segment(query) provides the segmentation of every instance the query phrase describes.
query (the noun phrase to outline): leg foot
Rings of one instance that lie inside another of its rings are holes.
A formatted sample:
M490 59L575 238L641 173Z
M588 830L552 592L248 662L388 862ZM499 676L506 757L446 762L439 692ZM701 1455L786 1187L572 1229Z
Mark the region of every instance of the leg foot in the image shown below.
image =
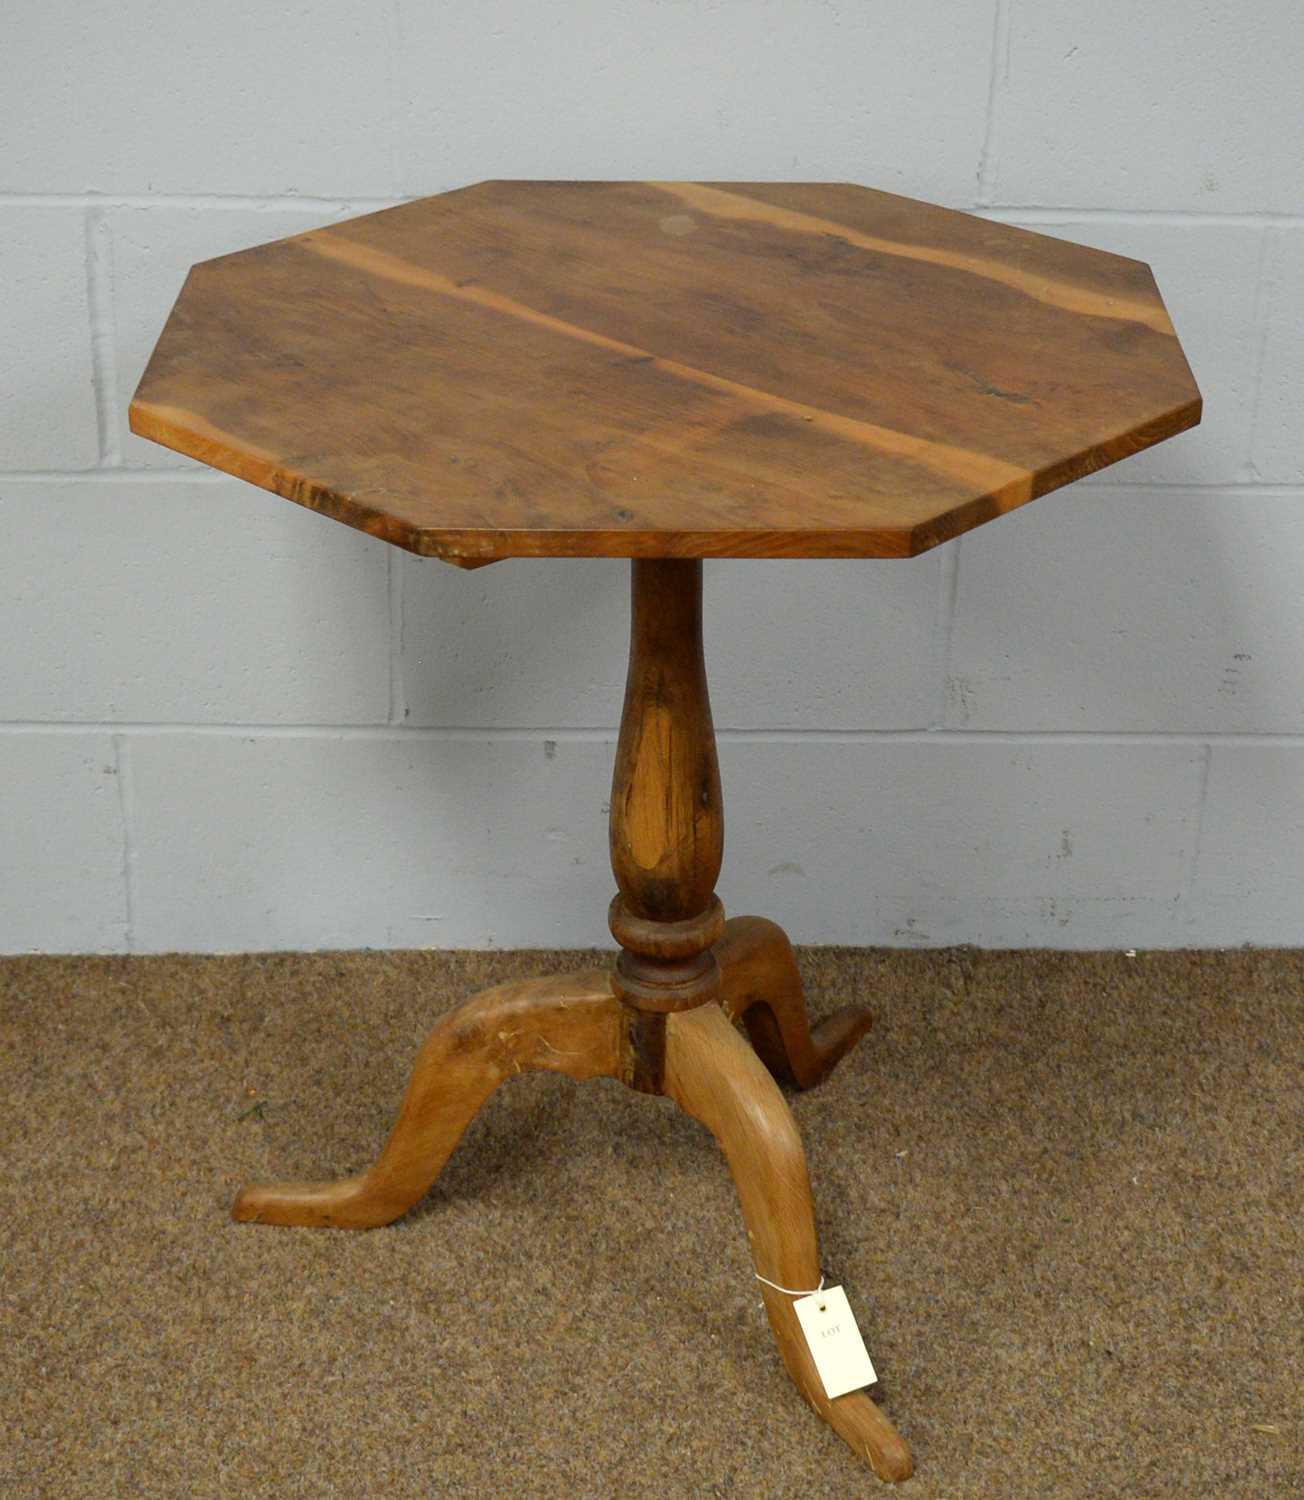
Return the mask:
M365 1228L392 1222L427 1192L481 1105L503 1080L530 1068L562 1072L579 1079L622 1075L622 1015L605 971L595 971L510 983L490 989L455 1008L434 1027L418 1056L398 1118L387 1144L373 1165L363 1174L333 1182L260 1185L243 1188L231 1208L235 1220L276 1224Z
M790 1288L815 1288L821 1275L806 1159L790 1110L767 1070L716 1006L707 1005L667 1017L666 1092L715 1135L734 1177L756 1270L770 1281ZM909 1448L877 1405L861 1391L831 1400L825 1395L788 1296L758 1283L779 1348L790 1375L811 1406L885 1480L905 1480L913 1471Z
M731 1020L742 1018L757 1054L776 1077L805 1089L819 1083L872 1026L871 1013L863 1007L844 1007L811 1030L807 1017L801 981L789 941L779 926L764 918L745 916L729 920L714 950L722 972L721 1004Z

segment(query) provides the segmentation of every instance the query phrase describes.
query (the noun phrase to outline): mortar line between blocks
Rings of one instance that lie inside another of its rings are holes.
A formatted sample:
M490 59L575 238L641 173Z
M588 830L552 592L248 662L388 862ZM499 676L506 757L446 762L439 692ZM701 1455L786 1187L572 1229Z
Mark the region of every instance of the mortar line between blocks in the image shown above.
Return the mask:
M1026 203L985 203L976 206L974 211L981 217L998 222L1010 221L1017 225L1029 220L1036 221L1040 225L1069 224L1083 222L1128 224L1136 223L1169 224L1184 227L1297 227L1304 224L1304 214L1261 211L1218 211L1171 209L1118 209Z
M1111 479L1093 476L1088 485L1092 488L1128 488L1140 491L1169 491L1208 494L1222 494L1257 495L1265 499L1295 499L1304 493L1304 485L1265 483L1248 480L1221 483L1148 480L1144 481L1129 481L1125 478Z
M1256 286L1252 316L1256 346L1244 464L1250 475L1257 475L1258 470L1255 464L1262 402L1263 376L1267 353L1269 324L1268 309L1271 299L1268 277L1277 262L1277 235L1272 227L1265 227L1262 233L1256 272Z
M283 739L389 740L399 742L430 740L537 743L548 739L563 744L615 744L618 726L481 725L426 725L375 723L341 725L317 724L47 721L0 722L0 736L32 734L102 735L146 738L175 736ZM934 729L924 726L902 729L716 728L716 738L722 744L924 744L1046 746L1056 745L1115 746L1203 746L1304 749L1304 732L1065 730L1006 730Z
M996 120L999 85L1002 73L1008 73L1008 39L1009 27L1008 0L995 0L992 24L992 40L989 58L989 73L983 137L981 146L977 173L976 206L981 208L991 201L996 172Z
M401 94L399 83L399 60L402 38L401 0L388 0L385 9L385 66L388 97L389 157L390 185L397 192L401 184L399 128L399 101Z
M466 185L451 181L420 195L346 195L333 197L295 194L265 195L159 193L143 194L97 192L65 193L0 192L0 206L88 208L203 208L272 211L295 207L326 213L369 212L413 201L415 197L436 195ZM1273 211L1217 211L1175 208L1156 209L1008 202L975 204L973 211L986 218L1034 216L1048 223L1087 220L1110 223L1165 222L1187 225L1304 227L1304 214Z
M260 211L298 207L313 211L338 212L354 209L364 212L397 205L410 200L393 195L303 195L292 193L272 194L190 193L171 192L147 193L82 192L54 193L0 191L0 204L17 207L148 208L157 206L175 208L212 208ZM447 191L462 184L450 183L437 191Z
M112 247L102 209L92 206L85 215L85 248L88 317L90 326L90 348L100 464L110 469L120 467L122 457L115 418L117 408L117 387L111 293L112 275Z
M150 468L136 468L125 466L61 470L0 470L0 482L73 484L129 481L144 484L199 483L228 484L242 483L235 476L193 462ZM1265 499L1298 499L1304 496L1304 483L1262 483L1252 480L1208 481L1160 480L1132 480L1125 477L1113 477L1113 469L1107 469L1076 482L1089 488L1124 488L1142 492L1168 491L1207 494L1257 495ZM576 559L582 561L610 560L595 557ZM886 559L864 559L881 562Z
M399 725L404 722L407 712L402 673L403 629L403 578L402 559L395 548L390 548L387 557L387 586L389 613L388 650L389 681L388 686L388 721L390 725Z
M126 951L131 954L136 948L136 916L137 902L134 842L135 818L135 804L132 761L130 751L130 735L121 732L112 734L120 821L122 828L122 873L124 894Z
M1198 879L1198 870L1201 854L1212 759L1214 746L1212 742L1207 742L1201 746L1201 758L1199 770L1195 811L1193 821L1192 846L1181 906L1188 912L1195 895Z
M934 720L931 728L939 732L945 730L948 710L950 667L957 599L961 548L961 538L956 538L950 547L944 549L940 570L936 652L937 692Z
M130 481L134 484L154 484L202 482L206 483L237 482L228 474L195 463L146 469L133 468L125 465L74 470L0 470L0 482L44 484L73 484Z

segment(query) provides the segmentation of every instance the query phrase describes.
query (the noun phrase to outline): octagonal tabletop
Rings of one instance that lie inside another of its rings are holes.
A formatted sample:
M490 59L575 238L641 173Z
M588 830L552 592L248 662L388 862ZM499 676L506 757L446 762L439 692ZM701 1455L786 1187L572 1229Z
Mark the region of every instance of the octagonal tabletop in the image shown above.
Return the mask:
M1142 263L853 184L485 182L202 263L191 271L130 407L133 431L418 553L470 566L512 555L723 556L909 556L1199 422L1201 399L1148 266Z

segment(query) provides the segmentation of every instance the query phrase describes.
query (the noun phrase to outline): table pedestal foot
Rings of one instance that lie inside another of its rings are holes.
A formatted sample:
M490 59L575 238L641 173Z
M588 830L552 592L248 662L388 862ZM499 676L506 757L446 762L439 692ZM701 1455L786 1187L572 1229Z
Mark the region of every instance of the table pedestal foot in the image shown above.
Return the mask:
M790 1111L770 1073L717 1007L709 1005L668 1017L665 1091L715 1135L733 1175L756 1271L781 1287L815 1290L821 1277L812 1201L804 1150ZM793 1309L793 1298L757 1282L779 1349L793 1381L814 1410L885 1480L907 1479L913 1470L909 1448L877 1405L861 1391L830 1400L824 1392Z
M605 970L594 970L497 986L459 1005L435 1026L418 1055L395 1127L379 1157L365 1173L333 1182L254 1185L241 1190L231 1209L233 1219L283 1225L367 1228L389 1223L407 1211L430 1187L478 1110L501 1082L525 1070L549 1070L580 1078L622 1075L626 1022Z
M779 925L760 917L744 916L730 919L714 949L723 976L719 1002L731 1019L742 1019L755 1050L775 1077L805 1090L820 1082L846 1053L867 1033L873 1022L869 1010L859 1006L845 1007L818 1024L812 1032L807 1016L801 979L789 941Z

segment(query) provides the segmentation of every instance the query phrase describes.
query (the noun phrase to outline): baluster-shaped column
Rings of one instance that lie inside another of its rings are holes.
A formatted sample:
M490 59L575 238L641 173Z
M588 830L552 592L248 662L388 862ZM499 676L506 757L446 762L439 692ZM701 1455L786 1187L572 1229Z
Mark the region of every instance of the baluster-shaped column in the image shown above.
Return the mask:
M721 791L702 646L702 565L699 560L642 559L632 562L632 615L628 677L614 772L610 819L610 858L619 890L610 907L609 926L621 949L613 983L618 998L636 1013L631 1028L634 1053L631 1084L651 1092L661 1092L665 1014L705 1004L719 995L720 972L711 948L720 935L725 917L713 890L721 867L723 840Z

